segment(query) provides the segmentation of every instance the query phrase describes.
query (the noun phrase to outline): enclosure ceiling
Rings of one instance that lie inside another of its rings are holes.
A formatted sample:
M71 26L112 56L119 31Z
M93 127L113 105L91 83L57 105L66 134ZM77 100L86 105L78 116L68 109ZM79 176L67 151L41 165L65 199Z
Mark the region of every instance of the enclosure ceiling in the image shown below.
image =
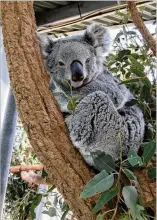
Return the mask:
M52 34L57 37L64 35L64 36L84 30L87 25L94 22L98 22L103 24L107 26L112 26L116 27L123 24L123 22L132 23L131 18L127 19L127 9L126 4L121 1L122 3L118 5L116 1L83 1L79 2L71 1L34 1L34 7L37 25L39 33L47 33ZM156 18L156 0L147 1L137 0L137 7L139 8L141 15L145 21L154 21Z

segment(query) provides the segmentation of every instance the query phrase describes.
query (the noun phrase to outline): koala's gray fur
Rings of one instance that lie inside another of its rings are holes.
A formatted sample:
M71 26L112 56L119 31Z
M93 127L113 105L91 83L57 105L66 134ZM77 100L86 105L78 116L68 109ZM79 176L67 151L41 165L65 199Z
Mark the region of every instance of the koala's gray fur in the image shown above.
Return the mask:
M129 150L133 150L138 151L140 143L142 142L144 133L144 121L142 111L135 105L130 107L125 104L133 98L132 94L125 86L120 84L119 80L110 73L104 66L104 59L103 55L107 50L109 43L108 33L105 27L99 24L95 24L88 26L84 34L79 36L67 37L63 39L53 40L48 37L40 37L40 40L47 69L50 73L51 78L50 87L56 98L60 106L62 112L66 114L65 120L68 127L71 139L74 145L81 153L88 164L94 166L90 153L98 150L111 155L114 159L119 159L120 151L120 137L116 134L120 133L123 149L123 155L127 154ZM73 61L80 61L84 79L82 81L74 82L72 78L71 65ZM65 82L66 79L73 87L73 96L79 96L80 98L74 112L67 109L68 100L65 95L66 93L69 97L71 93L69 88Z

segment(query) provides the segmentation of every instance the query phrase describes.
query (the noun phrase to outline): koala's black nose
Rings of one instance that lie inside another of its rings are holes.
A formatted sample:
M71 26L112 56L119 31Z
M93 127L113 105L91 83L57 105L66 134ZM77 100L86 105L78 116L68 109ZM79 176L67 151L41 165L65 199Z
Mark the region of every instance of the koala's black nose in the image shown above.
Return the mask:
M79 61L73 61L71 65L72 79L74 82L81 81L84 79L83 72L83 66L81 62Z

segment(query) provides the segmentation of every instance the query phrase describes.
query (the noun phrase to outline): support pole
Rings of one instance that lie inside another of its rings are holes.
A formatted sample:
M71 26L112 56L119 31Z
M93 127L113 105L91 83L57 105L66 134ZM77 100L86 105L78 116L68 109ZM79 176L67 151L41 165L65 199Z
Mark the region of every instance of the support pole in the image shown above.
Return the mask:
M1 152L1 186L0 205L0 219L2 219L3 209L5 197L6 189L7 187L8 177L10 165L12 153L12 151L14 140L16 128L17 120L17 112L13 95L11 89L10 89L8 97L6 109L2 127L0 140Z

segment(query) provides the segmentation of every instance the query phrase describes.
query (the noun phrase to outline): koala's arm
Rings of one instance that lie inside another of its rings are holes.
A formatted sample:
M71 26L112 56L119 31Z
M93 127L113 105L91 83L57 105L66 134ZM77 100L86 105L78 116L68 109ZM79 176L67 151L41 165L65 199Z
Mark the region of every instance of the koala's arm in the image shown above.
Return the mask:
M123 155L126 155L130 149L137 151L139 145L142 140L144 131L144 123L143 116L139 108L135 106L134 107L124 108L119 112L115 107L108 95L103 92L98 91L90 94L83 98L77 106L73 115L67 117L66 121L69 131L71 139L73 143L79 150L88 164L94 166L90 152L94 152L98 150L110 155L116 159L118 159L120 154L120 138L116 135L120 132L123 149Z

